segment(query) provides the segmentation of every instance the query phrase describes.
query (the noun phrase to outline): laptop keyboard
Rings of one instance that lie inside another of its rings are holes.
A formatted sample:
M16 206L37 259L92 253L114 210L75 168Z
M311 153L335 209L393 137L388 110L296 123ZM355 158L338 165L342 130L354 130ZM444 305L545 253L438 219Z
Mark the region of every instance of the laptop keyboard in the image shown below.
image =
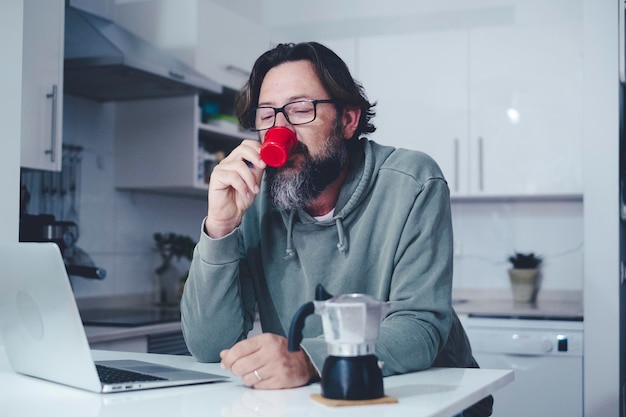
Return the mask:
M165 380L167 379L155 376L127 370L105 366L104 365L96 364L97 372L102 383L123 383L128 382L151 381Z

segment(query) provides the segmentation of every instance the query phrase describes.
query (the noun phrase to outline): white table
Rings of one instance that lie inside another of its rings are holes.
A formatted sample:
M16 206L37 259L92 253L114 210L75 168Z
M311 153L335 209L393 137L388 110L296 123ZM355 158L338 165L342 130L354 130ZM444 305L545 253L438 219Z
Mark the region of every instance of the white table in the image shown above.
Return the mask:
M420 372L384 378L385 393L400 400L395 404L366 406L332 407L321 404L310 399L310 394L321 392L319 384L293 389L268 391L251 389L243 386L240 379L232 377L229 382L182 387L109 394L96 394L16 374L10 368L3 348L0 345L0 417L15 417L61 416L65 417L126 416L172 417L181 416L223 417L284 416L318 416L399 417L403 416L420 417L450 417L514 380L512 370L434 368ZM92 351L95 360L128 358L150 361L218 374L229 375L227 371L220 370L219 364L205 364L196 362L192 357L104 351Z

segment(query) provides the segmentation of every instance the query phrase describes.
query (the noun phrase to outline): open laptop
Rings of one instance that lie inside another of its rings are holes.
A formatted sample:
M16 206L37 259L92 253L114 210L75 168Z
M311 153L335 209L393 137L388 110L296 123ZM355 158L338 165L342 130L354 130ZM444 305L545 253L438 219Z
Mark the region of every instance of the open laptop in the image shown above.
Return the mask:
M15 372L91 391L106 393L214 382L228 380L228 377L132 360L94 362L65 267L60 250L55 243L0 243L0 332L9 362ZM111 374L122 373L122 378L118 380ZM102 378L99 374L110 374Z

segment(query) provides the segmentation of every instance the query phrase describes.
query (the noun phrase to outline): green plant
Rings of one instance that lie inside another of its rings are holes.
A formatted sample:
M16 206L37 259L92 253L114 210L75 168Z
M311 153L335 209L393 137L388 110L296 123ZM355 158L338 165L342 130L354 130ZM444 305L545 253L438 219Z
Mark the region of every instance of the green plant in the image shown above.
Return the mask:
M538 267L542 263L543 259L541 256L536 255L533 253L521 253L517 252L512 255L510 255L507 259L512 265L514 269L534 269Z
M155 271L159 275L169 268L174 257L177 259L183 258L191 260L193 256L193 252L196 242L188 236L171 233L155 233L153 236L155 243L154 249L161 255L162 263Z

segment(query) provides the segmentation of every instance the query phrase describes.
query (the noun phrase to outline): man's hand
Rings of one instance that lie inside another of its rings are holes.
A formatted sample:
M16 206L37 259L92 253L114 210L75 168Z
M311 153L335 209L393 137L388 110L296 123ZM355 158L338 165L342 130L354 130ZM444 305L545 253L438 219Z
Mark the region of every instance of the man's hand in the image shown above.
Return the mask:
M299 387L307 384L313 379L318 377L318 373L303 350L295 352L289 352L287 338L269 333L265 333L239 342L230 349L225 350L220 353L222 360L221 364L224 369L230 369L233 375L240 376L245 385L260 389L277 389Z
M259 154L260 143L252 140L245 140L214 168L210 178L208 196L208 212L205 224L205 228L208 235L213 238L223 237L239 225L245 212L251 205L259 191L262 175L266 167Z

